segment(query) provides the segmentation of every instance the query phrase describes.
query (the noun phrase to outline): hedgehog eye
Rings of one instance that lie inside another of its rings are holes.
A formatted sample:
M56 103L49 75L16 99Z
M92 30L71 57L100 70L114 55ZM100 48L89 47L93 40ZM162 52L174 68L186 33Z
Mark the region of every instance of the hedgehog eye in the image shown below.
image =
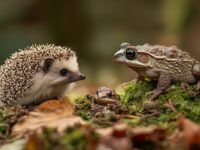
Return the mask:
M63 76L67 76L68 74L68 70L66 69L61 69L60 71L60 75Z
M135 50L134 50L130 48L126 49L126 50L125 54L127 59L129 60L133 60L136 56L137 55Z

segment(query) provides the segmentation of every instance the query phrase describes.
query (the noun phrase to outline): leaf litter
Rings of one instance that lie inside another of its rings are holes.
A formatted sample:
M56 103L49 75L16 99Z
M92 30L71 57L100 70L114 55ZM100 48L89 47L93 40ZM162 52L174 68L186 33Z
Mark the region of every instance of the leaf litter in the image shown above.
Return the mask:
M120 95L115 92L115 91L105 87L101 87L94 95L88 95L84 97L76 98L72 104L69 99L65 98L61 100L49 100L36 107L34 110L28 110L19 106L10 109L2 108L0 112L1 116L0 125L1 132L0 140L8 145L12 146L13 142L17 141L19 138L28 140L22 148L26 150L52 150L56 149L63 150L122 150L157 150L174 150L178 149L185 150L196 150L200 149L200 128L199 124L195 123L198 119L198 110L194 106L199 106L199 102L192 96L191 87L187 89L188 93L183 93L175 86L174 90L169 94L165 94L159 97L160 101L151 101L145 100L145 92L150 91L153 87L151 81L146 81L126 86L125 93ZM189 112L190 108L191 107L185 108L186 98L192 99L190 103L195 109ZM188 116L190 119L194 116L194 120L189 120ZM194 114L196 109L197 111L197 115Z

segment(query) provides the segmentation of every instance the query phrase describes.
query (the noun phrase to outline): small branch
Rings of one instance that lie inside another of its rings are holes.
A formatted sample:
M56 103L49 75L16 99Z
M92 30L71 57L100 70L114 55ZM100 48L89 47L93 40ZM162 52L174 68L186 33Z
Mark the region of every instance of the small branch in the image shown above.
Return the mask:
M107 98L102 98L100 99L95 99L95 101L97 104L104 105L104 106L110 104L117 104L117 101L113 99Z
M167 103L165 103L166 108L167 107L174 112L177 112L176 108L175 108L173 103L172 100L173 99L168 99Z
M154 112L150 114L142 116L142 119L146 119L151 117L156 116L162 113L160 112L162 111L157 111L155 112Z
M124 114L120 115L119 114L115 116L121 118L135 119L139 119L140 117L139 116L129 115L122 115Z

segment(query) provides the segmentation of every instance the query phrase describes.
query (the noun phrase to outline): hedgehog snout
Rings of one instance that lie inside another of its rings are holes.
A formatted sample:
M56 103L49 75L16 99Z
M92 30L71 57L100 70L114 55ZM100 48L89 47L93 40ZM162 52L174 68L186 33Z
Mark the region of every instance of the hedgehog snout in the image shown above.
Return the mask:
M79 77L81 81L82 80L85 80L86 78L86 76L80 73Z
M79 72L70 72L69 75L68 81L71 82L73 82L81 80L85 80L86 76Z

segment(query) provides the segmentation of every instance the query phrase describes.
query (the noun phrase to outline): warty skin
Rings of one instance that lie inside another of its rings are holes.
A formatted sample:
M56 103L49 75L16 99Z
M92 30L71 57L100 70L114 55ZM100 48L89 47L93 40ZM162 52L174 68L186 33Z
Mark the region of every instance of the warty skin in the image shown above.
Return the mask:
M138 79L142 79L147 78L158 81L157 88L153 91L148 94L152 94L150 100L157 98L160 94L166 91L170 86L171 82L177 82L175 81L182 82L184 84L192 84L197 82L196 89L200 91L200 81L199 83L200 75L200 63L189 55L187 52L179 49L175 46L171 46L169 47L161 45L151 45L147 44L134 46L128 43L124 42L121 45L121 49L114 54L114 59L115 61L124 65L130 68L138 73Z

